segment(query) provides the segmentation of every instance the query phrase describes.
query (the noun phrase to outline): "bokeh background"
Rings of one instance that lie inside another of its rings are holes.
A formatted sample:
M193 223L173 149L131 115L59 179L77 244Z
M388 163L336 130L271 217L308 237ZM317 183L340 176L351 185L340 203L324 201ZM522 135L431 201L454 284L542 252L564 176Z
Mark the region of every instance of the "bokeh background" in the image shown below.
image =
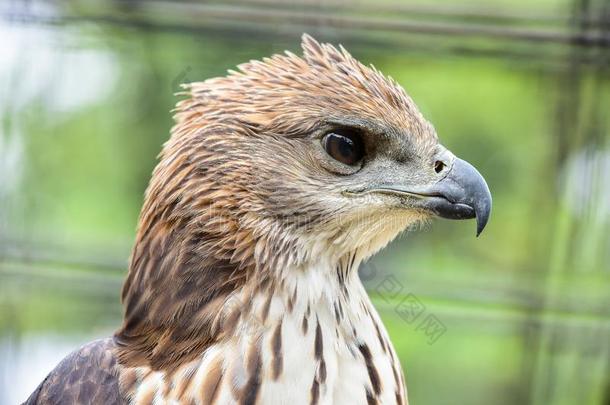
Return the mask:
M301 32L307 32L324 41L343 44L361 61L372 64L402 84L436 128L445 145L480 169L487 179L494 198L494 211L485 233L476 240L474 222L436 221L425 229L401 237L362 269L362 274L403 361L412 404L457 404L610 405L610 3L592 0L520 0L358 1L272 0L188 2L156 1L6 1L0 5L0 404L20 403L63 356L86 340L111 333L121 322L119 295L144 190L162 143L167 139L179 84L221 75L238 63L288 49L298 53Z

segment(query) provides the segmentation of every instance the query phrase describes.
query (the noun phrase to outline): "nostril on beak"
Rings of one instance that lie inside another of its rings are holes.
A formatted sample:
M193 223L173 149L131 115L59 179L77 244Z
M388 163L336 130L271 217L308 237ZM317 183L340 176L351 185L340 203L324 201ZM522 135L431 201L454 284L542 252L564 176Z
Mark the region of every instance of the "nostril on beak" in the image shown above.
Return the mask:
M434 169L436 173L441 173L444 169L446 166L446 165L443 161L439 160L436 160L434 164Z

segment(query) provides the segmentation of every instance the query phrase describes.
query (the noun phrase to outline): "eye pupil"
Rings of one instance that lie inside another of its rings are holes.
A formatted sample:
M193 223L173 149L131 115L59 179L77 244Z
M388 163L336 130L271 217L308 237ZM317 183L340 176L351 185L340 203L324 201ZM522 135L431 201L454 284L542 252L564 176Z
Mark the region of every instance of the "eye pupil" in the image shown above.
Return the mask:
M354 145L353 141L348 138L337 136L333 138L335 139L339 139L333 143L338 145L338 153L345 159L350 159L350 158L355 151L354 150Z
M323 140L324 147L327 153L336 160L348 165L354 165L361 161L363 157L363 150L361 138L358 134L345 132L334 131L326 135Z

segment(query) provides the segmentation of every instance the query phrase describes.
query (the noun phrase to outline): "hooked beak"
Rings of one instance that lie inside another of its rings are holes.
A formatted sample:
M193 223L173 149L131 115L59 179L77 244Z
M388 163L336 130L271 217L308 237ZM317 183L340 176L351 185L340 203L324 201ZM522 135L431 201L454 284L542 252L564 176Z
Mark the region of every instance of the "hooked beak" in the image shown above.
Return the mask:
M452 219L465 219L476 218L477 224L477 237L482 232L488 222L491 211L492 201L489 189L484 179L478 171L466 161L455 158L449 170L443 178L431 185L410 187L399 185L385 186L367 190L365 192L379 192L397 195L407 195L416 199L414 206L431 212L443 218Z
M448 174L438 182L426 188L421 189L417 194L421 196L422 208L428 209L441 217L449 219L467 219L476 217L477 227L477 237L483 231L489 219L492 205L492 199L488 186L480 173L470 164L463 160L456 158Z

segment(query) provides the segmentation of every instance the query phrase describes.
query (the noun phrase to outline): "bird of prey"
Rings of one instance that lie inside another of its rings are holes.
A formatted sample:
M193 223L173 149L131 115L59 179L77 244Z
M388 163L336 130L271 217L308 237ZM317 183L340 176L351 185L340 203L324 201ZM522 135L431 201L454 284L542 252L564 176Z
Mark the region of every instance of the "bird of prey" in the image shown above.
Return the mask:
M125 320L113 337L92 342L66 357L29 397L27 404L351 404L408 404L407 393L400 363L387 333L358 276L359 265L410 226L435 216L456 219L476 218L478 234L484 229L491 211L491 195L479 171L441 145L432 125L424 119L412 100L396 82L353 58L344 48L320 43L305 34L302 39L303 57L290 52L243 64L226 76L186 85L185 98L177 104L174 126L146 191L127 277L122 292Z

